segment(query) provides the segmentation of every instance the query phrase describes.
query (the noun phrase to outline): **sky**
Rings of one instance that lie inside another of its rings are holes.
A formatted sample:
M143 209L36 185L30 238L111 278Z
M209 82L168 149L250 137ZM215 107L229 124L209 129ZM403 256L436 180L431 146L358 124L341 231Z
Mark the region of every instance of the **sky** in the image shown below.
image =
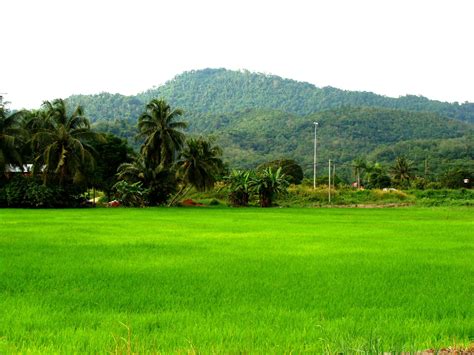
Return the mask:
M312 83L319 87L331 86L347 90L370 91L392 97L413 94L443 101L474 102L474 0L311 0L273 1L261 0L127 0L2 0L0 4L0 31L2 51L0 57L0 91L13 108L38 108L43 101L71 95L107 92L131 95L162 84L184 71L208 68L246 69Z

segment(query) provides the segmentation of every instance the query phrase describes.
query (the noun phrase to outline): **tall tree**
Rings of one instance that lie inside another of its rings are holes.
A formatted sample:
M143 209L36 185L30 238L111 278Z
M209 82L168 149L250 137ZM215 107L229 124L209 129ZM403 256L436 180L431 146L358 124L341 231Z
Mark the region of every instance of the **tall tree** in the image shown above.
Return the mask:
M394 165L390 168L390 172L392 175L394 180L399 186L404 187L408 187L410 181L414 176L414 163L403 156L397 157Z
M101 159L97 159L95 170L87 172L91 186L92 186L101 190L107 195L108 200L111 200L113 187L117 180L117 170L120 165L132 161L131 157L133 150L127 144L126 140L120 138L110 133L104 136L104 141L93 141L92 145L100 158Z
M38 130L33 136L32 141L37 153L35 161L37 166L44 166L44 175L47 180L51 175L57 178L60 185L64 185L68 181L78 182L83 180L85 167L94 164L94 159L92 154L94 150L90 144L93 139L101 139L99 135L91 131L89 121L85 116L81 106L77 106L75 110L69 116L65 103L62 99L58 99L51 102L45 101L43 105L44 114L40 119L45 121L38 125Z
M388 188L391 184L391 178L387 175L386 170L380 163L374 162L376 163L367 163L365 168L366 172L366 179L368 188Z
M212 144L212 142L203 138L191 138L186 141L186 144L181 153L179 159L176 164L177 170L177 176L182 184L182 188L175 197L172 202L177 200L186 187L193 187L199 191L205 191L213 188L218 176L223 172L224 164L221 158L222 154L222 150L217 146Z
M159 165L163 168L169 168L177 156L185 140L184 134L181 130L187 127L187 123L175 120L184 113L181 109L176 109L172 110L165 100L159 99L153 99L147 104L145 112L142 113L138 119L139 137L145 139L143 146L142 144L141 152L145 159L145 163L154 168Z
M2 176L5 170L7 164L21 165L22 163L21 149L22 139L24 132L21 128L20 121L22 112L18 112L10 115L7 110L2 106L0 106L0 176Z

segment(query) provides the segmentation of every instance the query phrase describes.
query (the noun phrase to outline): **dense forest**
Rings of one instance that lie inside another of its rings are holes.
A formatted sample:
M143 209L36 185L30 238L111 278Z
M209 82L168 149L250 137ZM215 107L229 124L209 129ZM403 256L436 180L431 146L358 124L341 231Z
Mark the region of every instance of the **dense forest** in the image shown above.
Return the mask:
M312 171L313 157L314 121L319 122L318 131L318 160L322 169L326 168L328 159L338 162L343 176L349 179L351 172L351 161L360 157L373 161L390 164L396 156L406 156L413 160L419 169L424 169L425 164L429 164L432 173L438 173L449 166L458 165L472 168L474 149L473 126L457 121L444 119L435 114L427 113L415 113L397 110L369 108L344 108L318 113L307 117L292 115L276 111L247 111L231 115L221 115L219 120L209 124L207 133L214 134L219 144L224 147L225 157L231 166L251 167L267 161L282 158L294 159L302 165L307 175ZM226 122L224 129L222 122Z
M296 159L308 174L312 168L313 121L319 121L318 142L321 169L325 168L328 158L338 162L342 169L341 174L347 178L350 174L350 162L359 157L384 163L392 162L395 156L405 155L414 161L419 170L437 173L452 166L472 167L473 155L473 141L474 103L446 103L415 96L406 96L396 99L365 92L350 92L329 87L318 88L313 85L270 75L221 69L207 69L183 73L165 84L134 96L125 96L118 94L78 95L67 98L71 107L82 105L96 130L110 133L126 139L137 149L142 142L136 139L137 131L136 122L144 104L154 98L165 98L172 106L184 109L183 119L188 122L187 133L214 136L224 152L224 158L229 165L235 167L249 168L270 160L285 158Z
M474 123L474 103L447 103L412 95L395 98L386 97L369 92L346 91L330 87L319 88L311 84L282 78L276 76L244 71L232 71L224 69L207 69L182 73L163 85L132 96L104 93L96 95L75 95L68 98L72 107L80 104L86 107L88 114L93 122L101 120L112 121L116 119L136 121L142 105L154 98L165 98L173 107L180 107L191 117L198 113L215 114L230 113L250 109L262 109L277 110L303 116L326 110L341 108L345 106L390 108L408 111L436 113L443 117Z

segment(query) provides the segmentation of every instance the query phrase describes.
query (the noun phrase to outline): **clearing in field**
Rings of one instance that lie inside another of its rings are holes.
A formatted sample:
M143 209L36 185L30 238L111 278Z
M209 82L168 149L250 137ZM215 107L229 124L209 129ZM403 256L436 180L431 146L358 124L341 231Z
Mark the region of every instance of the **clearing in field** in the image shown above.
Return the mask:
M473 229L472 208L445 209L271 209L149 208L145 209L14 210L0 210L0 352L171 352L295 352L414 351L452 347L468 348L474 332L472 315Z

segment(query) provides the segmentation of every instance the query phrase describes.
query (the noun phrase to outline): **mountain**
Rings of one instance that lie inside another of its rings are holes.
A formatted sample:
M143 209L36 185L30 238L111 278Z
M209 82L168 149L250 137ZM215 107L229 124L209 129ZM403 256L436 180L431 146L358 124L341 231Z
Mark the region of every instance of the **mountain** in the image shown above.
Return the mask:
M295 159L302 164L308 173L312 169L314 121L318 121L319 159L322 169L330 158L337 161L340 167L345 167L344 175L349 176L350 162L357 157L363 157L387 163L392 163L394 156L406 154L421 167L429 159L435 171L452 164L473 165L474 103L447 103L416 96L407 96L396 99L365 92L350 92L329 87L318 88L313 85L270 75L221 69L206 69L182 73L165 84L133 96L125 96L118 94L78 95L67 98L71 106L82 104L97 130L110 132L126 138L137 147L138 143L133 138L136 134L137 118L151 98L165 98L172 106L184 109L191 134L213 135L224 150L226 159L232 167L251 167L266 161L285 157Z
M319 166L324 169L329 158L337 162L344 171L343 176L349 177L351 161L357 157L364 157L370 160L391 164L398 155L406 155L421 167L426 159L430 160L433 167L432 171L438 172L448 165L472 165L474 157L474 126L459 121L446 119L434 113L417 113L391 109L369 108L345 108L326 111L307 116L293 115L279 111L257 110L250 110L228 115L220 115L209 123L207 133L215 136L217 141L223 148L230 166L251 167L263 162L281 158L290 158L299 162L308 174L312 169L313 157L314 121L318 122L318 156Z
M191 116L204 113L214 114L229 113L250 109L259 109L278 110L299 115L305 115L346 106L355 107L369 107L390 108L418 112L432 112L448 118L474 123L474 103L450 103L431 100L424 97L411 95L398 98L392 98L368 92L347 91L329 87L319 88L311 84L282 78L277 76L243 71L234 71L223 69L206 69L202 70L184 72L163 85L132 96L104 93L96 95L75 95L68 98L72 105L83 104L92 120L112 120L116 119L135 120L144 104L155 98L165 98L172 106L182 108Z
M391 98L368 92L347 91L329 87L319 88L311 84L282 78L278 76L254 73L247 71L232 71L224 69L207 69L203 70L186 72L176 77L162 86L154 88L137 95L144 103L156 97L164 97L172 104L194 113L226 113L239 111L247 109L266 109L277 110L300 115L308 115L316 112L348 106L355 107L366 106L371 107L390 108L420 112L425 111L434 112L446 117L474 123L474 103L454 104L426 99L425 97L411 95L398 98Z

